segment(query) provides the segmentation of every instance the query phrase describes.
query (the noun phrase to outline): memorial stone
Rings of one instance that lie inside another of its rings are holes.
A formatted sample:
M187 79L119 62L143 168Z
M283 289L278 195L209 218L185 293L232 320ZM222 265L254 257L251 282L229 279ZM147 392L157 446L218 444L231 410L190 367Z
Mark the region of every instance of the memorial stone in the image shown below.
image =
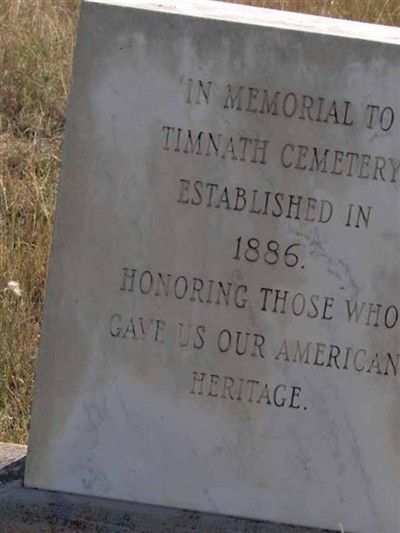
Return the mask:
M400 376L399 333L400 209L400 29L203 1L176 1L100 0L83 2L70 98L62 177L60 183L25 486L330 529L356 533L395 533L400 531Z

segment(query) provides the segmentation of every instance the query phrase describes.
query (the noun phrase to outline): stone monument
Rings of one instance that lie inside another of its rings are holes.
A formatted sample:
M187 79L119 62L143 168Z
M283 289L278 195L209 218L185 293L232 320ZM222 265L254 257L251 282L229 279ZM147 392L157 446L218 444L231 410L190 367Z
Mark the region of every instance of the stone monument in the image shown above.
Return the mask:
M399 344L400 30L208 1L97 0L84 2L80 21L50 268L25 483L29 487L336 530L342 522L346 533L397 533L400 529L400 365Z

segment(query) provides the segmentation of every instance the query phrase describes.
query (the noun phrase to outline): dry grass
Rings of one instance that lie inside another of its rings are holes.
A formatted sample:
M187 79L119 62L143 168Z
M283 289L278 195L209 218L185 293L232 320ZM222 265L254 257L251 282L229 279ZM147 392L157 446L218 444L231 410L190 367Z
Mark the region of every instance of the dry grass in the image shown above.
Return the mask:
M39 336L48 256L64 126L75 26L79 4L74 0L0 0L0 262L0 440L22 442L26 440L34 374L34 366ZM21 297L6 287L10 280L19 281L22 292Z
M34 375L34 363L37 352L43 304L43 298L63 135L75 29L79 8L79 0L0 0L0 259L0 441L26 442ZM397 0L250 0L241 3L396 25L400 25L400 4ZM11 280L20 282L22 292L20 296L7 285Z
M282 9L290 11L354 20L389 25L400 26L400 4L399 0L223 0L225 1L275 9Z

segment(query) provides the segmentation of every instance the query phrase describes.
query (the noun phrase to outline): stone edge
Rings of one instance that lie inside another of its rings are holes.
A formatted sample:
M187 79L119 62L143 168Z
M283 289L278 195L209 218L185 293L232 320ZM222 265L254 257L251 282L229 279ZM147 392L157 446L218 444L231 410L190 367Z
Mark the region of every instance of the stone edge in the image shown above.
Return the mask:
M79 532L90 533L154 533L158 532L169 533L230 533L234 531L238 533L329 533L324 530L286 525L179 509L63 493L36 489L24 488L22 482L25 464L26 446L0 443L0 533L75 533Z
M396 27L313 15L263 8L252 6L212 0L158 0L157 2L149 0L84 0L83 5L96 4L111 7L131 8L178 15L199 17L229 22L271 27L286 30L291 30L357 39L372 41L400 46L400 28Z

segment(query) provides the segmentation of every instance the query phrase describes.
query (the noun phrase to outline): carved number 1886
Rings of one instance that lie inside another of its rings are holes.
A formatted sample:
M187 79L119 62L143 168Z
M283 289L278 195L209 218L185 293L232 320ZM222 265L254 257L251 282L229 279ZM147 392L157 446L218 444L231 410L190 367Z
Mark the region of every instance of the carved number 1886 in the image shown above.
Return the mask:
M300 243L293 243L286 247L281 247L279 242L275 240L270 240L265 243L260 242L260 240L256 238L243 239L242 237L238 237L236 241L236 252L233 259L238 260L245 260L253 263L262 260L269 265L274 265L281 261L286 267L294 267L298 265L300 259L298 253L298 247L300 247Z

